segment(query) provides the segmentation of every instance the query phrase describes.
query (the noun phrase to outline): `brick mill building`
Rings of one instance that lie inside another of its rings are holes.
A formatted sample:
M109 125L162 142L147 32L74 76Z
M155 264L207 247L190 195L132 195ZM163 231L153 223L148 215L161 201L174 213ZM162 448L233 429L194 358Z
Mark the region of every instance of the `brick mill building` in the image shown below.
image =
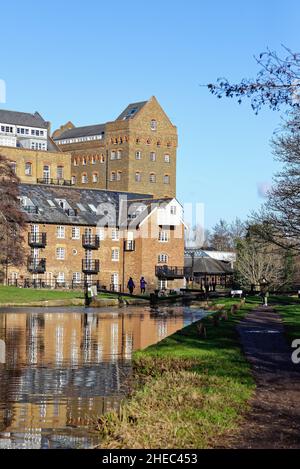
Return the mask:
M50 136L50 125L37 113L31 114L0 110L0 152L9 159L21 181L20 190L20 204L26 214L28 222L24 240L28 256L26 265L19 268L9 266L6 279L10 283L64 287L80 287L85 279L108 289L126 290L128 278L132 276L138 288L141 275L146 278L148 291L158 288L178 288L184 284L184 229L182 207L176 199L176 165L177 131L153 96L149 101L129 105L115 121L77 128L70 121Z

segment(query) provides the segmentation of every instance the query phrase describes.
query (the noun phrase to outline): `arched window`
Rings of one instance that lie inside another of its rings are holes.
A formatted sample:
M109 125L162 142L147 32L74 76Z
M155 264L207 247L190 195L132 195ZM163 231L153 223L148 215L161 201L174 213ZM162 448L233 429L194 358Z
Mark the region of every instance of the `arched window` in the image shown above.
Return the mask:
M157 146L160 147L161 146L161 142L159 141L157 141Z
M156 129L157 131L157 121L154 119L152 119L150 125L151 130L155 131Z
M60 165L61 166L57 166L57 179L63 179L64 175L64 167Z
M170 182L170 176L167 174L165 174L163 180L164 184L169 184Z
M91 158L91 162L93 165L96 164L96 157L94 154Z
M86 173L83 173L81 179L82 184L86 184L88 182L88 178Z
M151 140L149 139L147 139L146 142L147 145L150 145L151 144Z
M71 178L71 184L74 185L77 183L77 179L75 175L72 175Z
M150 161L154 162L155 160L156 162L156 153L154 152L150 152Z
M150 183L155 183L156 181L156 174L154 173L150 173L149 178Z
M117 172L113 171L112 170L110 180L112 181L116 181L116 173Z
M120 181L122 176L122 171L117 171L117 181Z
M50 175L51 177L50 170L50 166L48 165L44 165L43 168L43 178L45 183L49 183L50 181Z
M114 150L112 151L111 152L111 160L115 160L116 158L116 151Z
M100 163L105 163L105 158L104 154L101 154L100 159Z
M25 175L27 176L31 176L32 174L32 163L30 162L26 162L25 165Z
M141 173L140 172L136 172L135 175L135 181L137 182L141 182Z
M117 152L117 159L121 159L122 157L122 152L123 151L119 150Z
M86 157L83 157L82 160L82 165L86 165L87 164L87 160Z
M169 154L165 154L164 157L164 162L166 163L170 163L170 155Z
M73 165L76 166L78 165L78 161L77 158L74 158L73 161Z
M141 160L142 155L141 152L142 151L136 151L136 156L135 154L136 160Z
M98 173L93 173L92 179L93 183L97 183L99 181L99 177Z

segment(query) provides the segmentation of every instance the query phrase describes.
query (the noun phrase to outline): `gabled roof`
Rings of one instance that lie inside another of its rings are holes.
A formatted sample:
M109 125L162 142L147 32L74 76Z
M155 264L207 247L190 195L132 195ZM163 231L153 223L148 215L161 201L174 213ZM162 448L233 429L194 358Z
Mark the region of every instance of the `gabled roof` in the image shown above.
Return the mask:
M37 111L33 114L21 112L12 111L8 110L0 110L0 122L2 123L16 125L31 127L48 129L48 122L43 119L41 115Z
M90 208L90 204L96 208L101 204L109 204L114 206L117 224L118 226L119 207L121 199L127 197L129 203L140 198L141 194L100 190L56 186L33 184L20 184L20 197L27 197L32 202L33 206L38 208L38 213L27 213L28 221L35 223L70 224L79 225L88 225L92 226L97 224L102 217ZM64 209L59 206L55 199L65 200L70 208L77 211L77 216L68 216ZM103 218L106 214L107 206L103 205ZM141 196L147 198L153 197L145 194ZM51 206L48 201L52 201Z
M232 274L233 270L230 265L230 264L225 262L214 259L210 257L195 257L193 261L191 256L185 256L185 267L191 267L194 261L194 265L193 272L195 275L200 274L214 275L225 274Z
M116 120L125 120L134 118L137 113L146 105L148 101L142 101L144 102L133 103L129 104L122 113L118 116Z
M100 135L105 133L105 124L96 124L92 125L79 127L75 127L71 129L67 130L63 132L58 136L57 137L53 137L54 140L59 140L72 138L76 138L90 136L95 136Z

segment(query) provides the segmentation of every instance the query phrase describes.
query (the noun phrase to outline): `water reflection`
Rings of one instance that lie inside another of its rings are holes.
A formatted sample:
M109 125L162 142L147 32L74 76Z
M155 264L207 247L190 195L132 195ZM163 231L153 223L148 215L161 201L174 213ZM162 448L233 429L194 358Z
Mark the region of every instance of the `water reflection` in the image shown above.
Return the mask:
M87 427L92 419L108 410L118 408L120 400L126 391L126 384L131 372L131 355L134 350L144 348L161 340L168 335L201 317L203 312L196 312L184 307L175 307L156 310L135 307L111 311L107 310L53 309L35 309L31 311L23 308L0 311L0 448L30 448L89 447L98 442L97 435L87 432Z

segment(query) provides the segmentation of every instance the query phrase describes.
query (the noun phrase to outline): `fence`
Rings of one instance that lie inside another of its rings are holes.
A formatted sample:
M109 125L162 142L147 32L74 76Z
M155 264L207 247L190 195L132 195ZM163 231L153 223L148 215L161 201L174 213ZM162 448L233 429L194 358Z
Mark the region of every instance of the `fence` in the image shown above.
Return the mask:
M24 279L8 279L7 286L13 286L21 288L26 288L49 289L62 289L83 290L86 283L90 286L94 285L99 289L106 289L106 286L101 284L100 280L92 280L88 279L85 283L84 279L80 281L72 279L61 281L58 279L47 280L45 279L31 279L28 278Z

